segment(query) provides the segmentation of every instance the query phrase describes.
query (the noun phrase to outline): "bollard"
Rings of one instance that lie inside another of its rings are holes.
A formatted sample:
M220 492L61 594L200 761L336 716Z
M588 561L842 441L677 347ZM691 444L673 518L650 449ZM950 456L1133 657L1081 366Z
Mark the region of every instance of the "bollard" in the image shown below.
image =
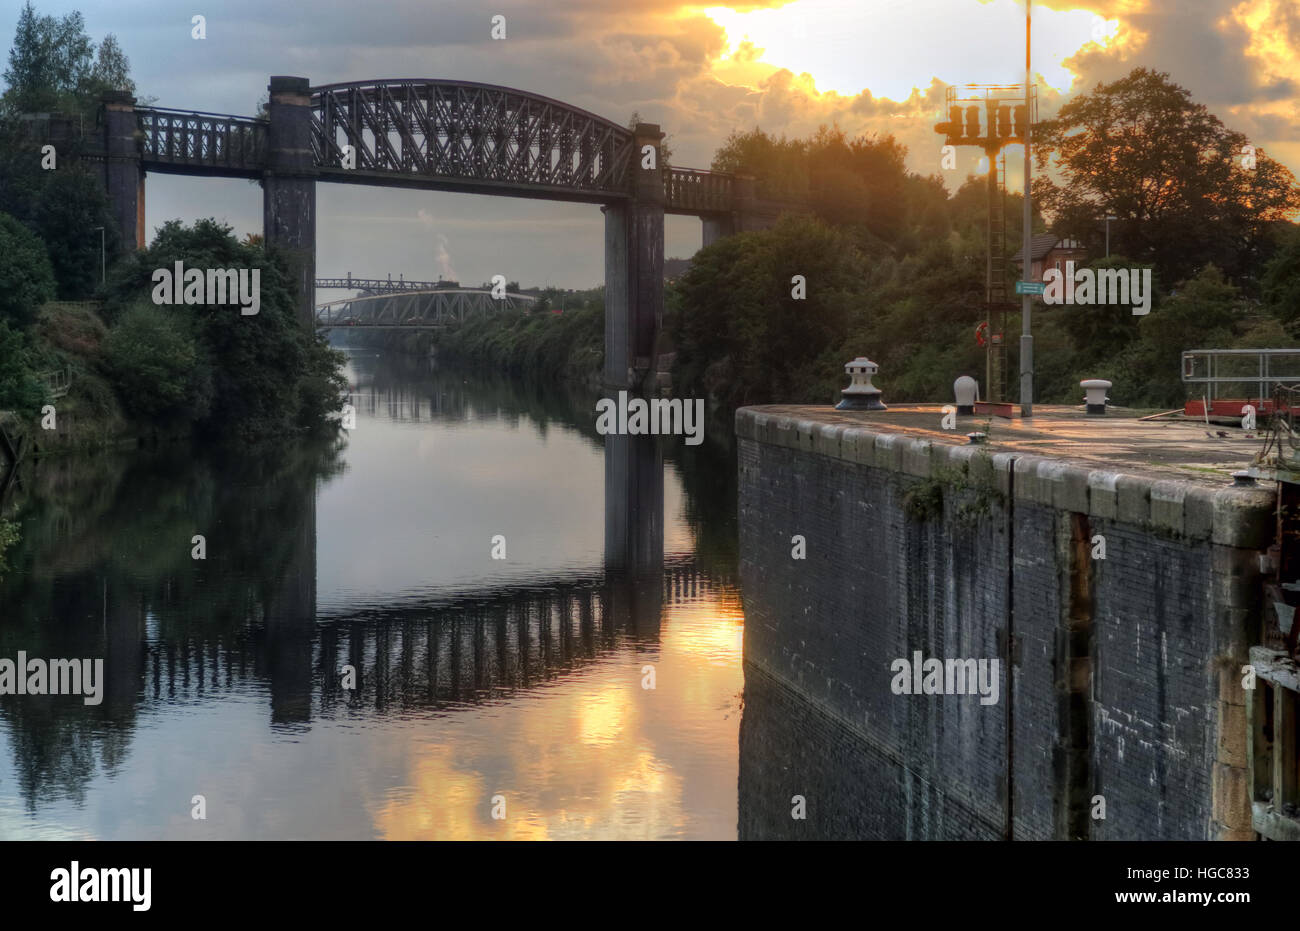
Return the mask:
M851 379L850 385L841 391L842 399L836 406L836 410L887 410L886 405L881 400L882 391L871 384L871 377L878 372L879 366L865 357L859 357L845 365L845 370Z
M1105 415L1107 398L1106 393L1113 383L1103 379L1085 379L1079 383L1085 390L1086 414L1091 415Z
M973 377L963 375L956 379L953 386L958 415L974 415L974 404L979 398L978 383Z

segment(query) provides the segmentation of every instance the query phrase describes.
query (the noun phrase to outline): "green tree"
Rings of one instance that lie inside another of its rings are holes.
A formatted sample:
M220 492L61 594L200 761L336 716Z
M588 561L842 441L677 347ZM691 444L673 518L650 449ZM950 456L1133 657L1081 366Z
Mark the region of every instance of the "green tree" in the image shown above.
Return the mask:
M141 302L130 307L111 329L104 343L104 364L125 409L133 416L163 422L171 422L192 412L188 407L193 398L195 388L191 375L198 357L195 341L176 309Z
M7 322L0 318L0 410L16 411L21 417L33 417L38 413L45 397L45 391L33 368L33 352L24 334L11 328Z
M678 348L674 378L684 391L706 393L725 404L760 403L776 400L823 400L844 364L841 348L856 303L860 298L865 269L861 254L848 235L813 218L786 217L770 230L729 236L696 254L691 269L680 281L681 306L673 316L673 339ZM797 297L795 276L803 276L803 295Z
M37 237L9 214L0 214L0 320L6 320L20 328L24 328L34 321L41 305L55 297L55 281L52 267L44 245Z
M1098 366L1101 373L1089 376L1110 378L1116 383L1112 395L1127 406L1156 406L1170 408L1182 405L1187 398L1187 386L1181 382L1181 352L1190 349L1232 346L1236 339L1236 326L1243 316L1240 293L1216 266L1210 265L1194 278L1184 282L1174 295L1165 300L1149 314L1140 318L1138 339L1106 365Z
M187 305L168 308L170 312L188 321L197 348L191 384L191 406L201 429L252 438L326 427L325 415L341 408L346 383L340 372L341 356L298 320L296 302L285 263L276 253L236 240L229 226L208 218L186 228L176 221L165 223L148 249L125 258L110 279L104 311L109 320L118 322L132 305L153 294L152 274L157 269L172 269L179 260L186 268L257 269L260 277L260 309L257 315L243 315L235 304Z
M5 109L12 113L48 112L57 111L89 115L98 107L100 95L106 90L117 89L134 92L134 85L129 76L129 63L115 37L109 34L97 48L85 31L84 18L77 10L61 18L37 15L29 0L21 11L4 79L8 86L2 99Z
M1069 307L1055 308L1045 311L1058 317L1061 327L1070 337L1075 363L1085 368L1102 360L1115 357L1138 338L1140 322L1145 318L1133 314L1131 305L1109 304L1077 309ZM1112 254L1109 259L1099 259L1084 265L1093 269L1115 269L1150 268L1150 265L1140 265L1123 256ZM1152 288L1157 293L1152 296L1152 304L1158 303L1159 283L1153 272Z
M1262 277L1263 298L1266 305L1274 316L1293 329L1300 325L1300 228L1292 226L1282 238L1283 243L1265 267Z
M31 225L46 245L57 285L58 297L63 300L77 300L89 298L99 285L101 274L101 235L96 227L104 227L103 247L109 257L114 256L120 246L117 231L102 184L81 166L70 165L50 174L40 193Z

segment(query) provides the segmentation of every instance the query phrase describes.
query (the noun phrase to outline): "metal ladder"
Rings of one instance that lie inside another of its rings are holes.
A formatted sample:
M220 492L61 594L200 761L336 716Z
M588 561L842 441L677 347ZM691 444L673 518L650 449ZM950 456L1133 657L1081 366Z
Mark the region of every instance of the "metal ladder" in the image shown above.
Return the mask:
M1005 151L999 151L990 170L988 225L988 254L986 292L986 301L989 311L990 339L987 352L988 386L987 398L991 401L1005 401L1007 361L1007 348L1005 333L1007 292L1006 271L1006 164Z

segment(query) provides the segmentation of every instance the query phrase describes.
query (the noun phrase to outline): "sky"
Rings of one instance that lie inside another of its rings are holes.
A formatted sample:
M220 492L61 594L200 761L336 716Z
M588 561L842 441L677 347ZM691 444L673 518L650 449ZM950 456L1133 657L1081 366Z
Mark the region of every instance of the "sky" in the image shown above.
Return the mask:
M138 94L164 106L253 116L273 73L308 77L313 85L379 78L441 78L499 84L559 99L624 125L633 111L664 128L676 165L705 168L731 131L755 128L799 138L835 123L849 135L890 132L907 147L910 170L941 175L953 190L978 166L974 150L960 149L956 169L941 170L941 137L933 132L948 84L1024 81L1024 0L745 0L728 7L660 0L493 0L488 5L454 0L197 0L35 0L42 15L82 10L93 40L113 32L129 58ZM1045 0L1033 4L1033 69L1040 96L1040 117L1047 117L1072 96L1143 66L1166 72L1229 126L1300 175L1300 0ZM317 275L448 277L477 285L500 273L527 286L594 287L603 280L603 221L597 206L320 183L318 187ZM146 187L146 236L165 220L216 216L243 233L261 231L261 188L247 181L149 175ZM668 217L665 255L688 257L702 245L699 219ZM0 0L0 28L11 36L20 0ZM1020 189L1021 148L1008 147L1009 187ZM191 15L206 17L206 39L191 38ZM506 38L491 39L491 17L505 16Z

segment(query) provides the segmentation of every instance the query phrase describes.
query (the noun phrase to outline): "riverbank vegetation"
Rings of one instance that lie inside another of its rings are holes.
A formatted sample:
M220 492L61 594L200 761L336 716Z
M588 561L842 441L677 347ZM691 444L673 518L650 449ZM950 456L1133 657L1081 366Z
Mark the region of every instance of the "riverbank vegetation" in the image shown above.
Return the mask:
M0 100L0 406L38 441L93 447L125 438L197 435L247 440L329 430L346 388L339 356L299 322L287 264L255 236L239 242L230 228L214 220L164 224L143 252L119 241L102 183L91 166L77 159L79 134L56 146L55 163L48 164L36 110L92 133L103 91L134 91L127 60L111 35L97 45L86 35L81 15L39 16L29 2L20 14ZM189 268L258 269L260 277L260 310L245 316L235 304L154 304L152 272L173 267L179 261ZM58 389L55 430L47 433L33 426Z
M467 362L526 378L594 385L598 383L604 356L604 305L603 288L588 291L543 293L536 307L528 312L512 310L473 319L435 338L437 355L450 361Z

